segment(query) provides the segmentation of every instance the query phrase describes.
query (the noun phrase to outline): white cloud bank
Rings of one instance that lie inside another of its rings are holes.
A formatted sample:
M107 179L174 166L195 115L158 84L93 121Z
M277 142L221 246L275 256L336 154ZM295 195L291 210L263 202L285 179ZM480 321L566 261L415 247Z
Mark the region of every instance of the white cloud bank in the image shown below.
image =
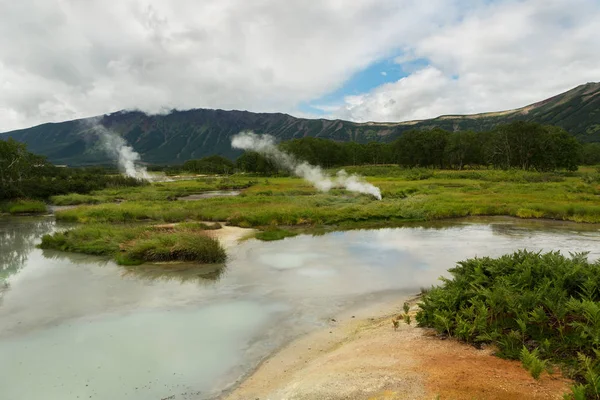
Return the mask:
M443 27L438 31L421 38L406 50L410 57L399 57L397 63L409 62L413 59L427 59L431 64L396 82L383 85L365 94L347 97L341 107L333 113L338 117L360 121L396 121L429 118L444 114L498 111L520 107L549 97L583 83L600 80L600 2L596 0L527 0L523 1L500 1L467 13L461 22Z
M600 81L600 3L596 0L523 0L519 1L455 0L285 0L176 0L44 0L0 0L0 132L41 123L101 114L122 109L139 109L150 112L197 107L295 112L300 103L312 101L340 87L353 74L380 59L402 53L405 62L417 57L429 60L430 66L412 71L405 79L375 88L370 93L349 97L335 107L326 105L332 116L358 120L401 120L430 117L440 114L496 110L520 106L588 81Z

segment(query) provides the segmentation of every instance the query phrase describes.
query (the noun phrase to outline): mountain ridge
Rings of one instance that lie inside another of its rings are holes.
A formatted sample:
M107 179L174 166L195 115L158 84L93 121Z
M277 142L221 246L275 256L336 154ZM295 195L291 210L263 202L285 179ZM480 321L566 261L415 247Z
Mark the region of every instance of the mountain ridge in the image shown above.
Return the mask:
M175 110L168 114L148 115L140 111L119 111L101 116L45 124L0 134L0 138L12 137L16 140L27 143L30 151L47 156L49 160L57 164L86 165L108 163L112 160L102 149L98 138L91 130L92 124L97 123L122 135L141 156L144 162L156 164L173 164L208 155L217 154L233 158L241 153L230 147L230 137L242 130L253 130L258 133L269 133L281 140L286 140L308 136L326 138L339 141L355 141L363 143L371 141L391 141L412 129L424 129L441 128L451 131L474 130L478 131L491 129L498 124L521 120L561 126L583 142L600 142L600 83L590 82L549 98L517 109L495 112L460 115L449 114L430 119L398 122L356 122L337 119L311 119L299 118L283 113L259 113L237 110L205 109Z

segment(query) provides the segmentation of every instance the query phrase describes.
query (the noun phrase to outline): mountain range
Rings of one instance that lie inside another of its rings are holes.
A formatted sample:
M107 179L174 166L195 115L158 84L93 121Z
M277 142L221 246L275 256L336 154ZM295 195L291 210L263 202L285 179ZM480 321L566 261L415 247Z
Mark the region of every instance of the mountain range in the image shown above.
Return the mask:
M339 120L297 118L283 113L255 113L246 111L202 109L175 111L165 115L148 115L138 111L122 111L97 117L57 123L48 123L26 129L17 130L0 134L0 139L12 138L27 144L29 151L46 156L55 164L82 165L104 164L111 163L110 155L103 149L99 137L91 127L96 124L100 124L122 136L140 155L143 162L151 164L175 164L217 153L233 159L241 153L231 148L230 143L231 136L243 130L252 130L257 133L268 133L282 140L311 136L341 141L355 141L363 143L371 141L392 141L410 129L431 129L437 127L451 131L470 130L480 131L490 129L499 124L520 120L560 126L583 142L600 142L600 83L588 83L548 99L515 110L468 115L446 115L431 119L394 123L371 122L361 123Z

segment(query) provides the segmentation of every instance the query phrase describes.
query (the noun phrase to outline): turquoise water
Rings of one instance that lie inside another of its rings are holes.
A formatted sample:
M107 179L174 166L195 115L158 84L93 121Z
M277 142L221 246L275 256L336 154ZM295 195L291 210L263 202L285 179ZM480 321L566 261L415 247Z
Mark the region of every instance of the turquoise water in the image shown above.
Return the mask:
M305 235L276 242L247 241L231 249L227 266L209 267L196 266L184 273L158 274L159 268L145 275L132 274L102 258L43 251L35 248L42 234L56 229L52 218L0 218L0 398L4 400L135 399L211 399L236 383L264 358L296 336L329 325L332 317L371 304L400 299L432 284L459 260L475 256L496 256L521 248L536 250L589 251L591 259L600 257L600 233L597 226L501 219L466 220L390 229L339 232L314 237Z

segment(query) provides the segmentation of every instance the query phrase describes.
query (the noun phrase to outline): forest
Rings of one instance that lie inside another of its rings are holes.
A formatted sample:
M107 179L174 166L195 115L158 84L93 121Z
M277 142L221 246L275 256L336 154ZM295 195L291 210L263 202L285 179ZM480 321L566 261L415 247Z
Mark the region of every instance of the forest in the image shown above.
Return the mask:
M498 126L493 131L477 132L471 131L451 132L440 129L408 131L401 137L390 143L372 142L364 144L353 142L338 142L326 139L308 137L280 143L280 148L300 159L325 168L366 165L393 164L408 168L414 167L458 170L477 168L517 169L538 171L575 170L580 164L591 165L600 164L600 144L594 143L583 145L561 128L522 121ZM234 163L224 157L212 156L197 160L190 160L182 165L168 168L169 173L189 172L198 173L230 173L235 171L270 175L278 173L278 166L258 153L245 152Z

